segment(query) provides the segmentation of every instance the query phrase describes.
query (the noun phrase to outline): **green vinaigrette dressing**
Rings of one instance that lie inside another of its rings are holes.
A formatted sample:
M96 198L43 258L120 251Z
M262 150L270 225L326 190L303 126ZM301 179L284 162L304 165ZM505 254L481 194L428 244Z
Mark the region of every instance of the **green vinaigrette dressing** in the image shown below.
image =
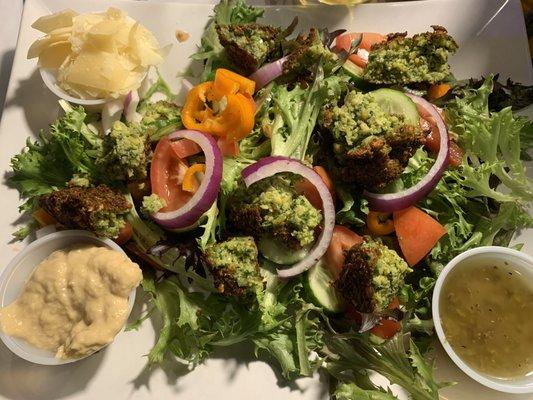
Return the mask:
M453 269L443 285L439 308L443 328L447 341L464 362L477 371L497 378L508 379L526 376L533 373L533 282L516 270L508 263L485 263Z

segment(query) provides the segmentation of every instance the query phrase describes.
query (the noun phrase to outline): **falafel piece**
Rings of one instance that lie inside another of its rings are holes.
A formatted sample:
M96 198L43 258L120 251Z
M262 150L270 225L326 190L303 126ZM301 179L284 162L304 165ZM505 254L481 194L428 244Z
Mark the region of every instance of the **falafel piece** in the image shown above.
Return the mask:
M342 268L338 279L334 282L334 286L344 299L349 302L360 312L369 313L374 311L376 307L376 303L374 297L374 288L372 284L373 271L373 267L368 261L378 255L377 250L373 255L368 252L361 251L360 246L356 245L346 252L345 263Z
M138 111L142 119L141 119L140 123L144 130L146 135L152 142L161 138L154 137L154 134L163 128L171 124L181 124L181 107L174 103L166 100L160 100L153 103L147 102L143 102L139 108Z
M423 83L428 83L432 84L444 81L450 76L450 68L448 62L449 55L455 53L458 47L455 41L442 26L432 25L433 31L417 34L410 38L406 36L408 32L388 34L386 41L372 45L369 55L368 64L364 71L364 79L375 84L398 85L409 85Z
M354 151L346 153L341 170L341 177L344 182L349 183L355 183L362 188L373 190L378 190L400 177L408 163L409 159L413 156L417 149L423 145L425 141L425 137L423 132L414 130L412 126L404 125L397 134L386 138L375 138L369 143L360 147Z
M181 120L181 107L174 103L166 100L160 100L153 103L145 102L141 105L138 111L141 117L141 124L145 126L156 124L161 121L165 121Z
M365 313L379 312L385 310L404 284L404 278L407 273L412 271L404 260L393 250L384 245L380 240L374 240L367 236L362 243L354 246L346 252L345 261L338 278L333 285L339 292L346 302L350 303L357 311Z
M426 133L418 126L406 123L404 115L386 113L375 100L371 92L366 94L356 91L349 91L341 104L337 103L332 104L322 111L320 123L326 134L331 137L332 147L338 165L340 178L347 183L355 183L361 188L375 190L382 188L399 177L416 151L425 141Z
M225 49L231 61L244 73L249 74L254 72L273 54L279 45L279 40L281 33L281 28L253 23L254 24L246 24L216 25L216 29L220 43Z
M262 180L248 188L238 189L228 204L228 225L230 230L244 235L248 235L258 239L264 238L278 241L290 249L300 249L313 243L318 233L322 219L321 211L315 208L304 196L297 193L290 178L286 176L277 175L271 178Z
M119 231L125 226L125 216L129 212L131 205L127 200L124 195L111 189L105 185L100 185L96 187L71 187L52 192L41 196L39 202L41 207L55 218L56 220L67 228L87 230L95 233L99 236L114 238L118 237Z
M261 208L259 205L238 205L233 203L229 205L228 224L230 231L237 232L244 235L248 235L257 238L266 237L270 239L275 240L283 244L290 249L295 250L301 249L302 247L298 239L291 234L291 230L286 226L282 226L275 230L269 230L264 227L262 223Z
M286 60L283 64L283 73L288 81L296 79L302 82L307 82L313 79L314 67L320 60L325 73L329 74L335 66L337 61L337 56L324 45L320 31L315 28L311 28L308 34L299 34L296 39L288 42L285 46L285 50L288 54Z
M98 159L98 163L109 172L108 173L116 179L130 182L146 180L147 175L147 167L149 159L150 147L147 132L139 123L132 123L126 124L120 121L116 121L113 125L111 132L103 138L103 155Z
M213 277L215 287L220 293L224 295L241 297L251 293L255 293L263 287L262 278L259 272L258 253L257 247L252 237L234 237L222 242L213 244L208 246L204 252L204 256L208 267Z

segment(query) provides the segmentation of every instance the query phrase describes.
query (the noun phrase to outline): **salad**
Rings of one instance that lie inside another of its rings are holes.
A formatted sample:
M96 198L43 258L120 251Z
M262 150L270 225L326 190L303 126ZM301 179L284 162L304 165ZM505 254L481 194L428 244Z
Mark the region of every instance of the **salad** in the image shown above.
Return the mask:
M14 235L21 240L44 225L87 230L116 241L143 267L142 288L151 298L147 314L129 328L133 330L156 313L164 322L147 360L152 366L170 361L194 367L208 358L216 349L246 343L254 345L256 356L280 371L287 382L319 371L328 375L334 399L396 399L395 393L372 382L374 372L403 388L413 400L438 399L440 389L449 384L435 381L431 345L434 334L431 310L432 287L442 268L455 256L471 248L487 245L509 246L516 231L533 227L533 220L525 208L533 199L533 183L526 175L524 162L532 145L533 123L514 113L533 102L533 89L513 82L499 83L498 76L478 77L465 81L456 80L447 62L458 46L444 27L434 26L419 35L333 32L322 26L298 33L297 18L288 26L270 26L262 20L263 9L246 5L242 0L223 0L216 7L192 60L202 67L201 74L183 79L189 90L182 105L160 75L147 78L138 90L131 90L122 101L108 103L100 114L60 100L64 115L12 159L11 181L25 201L19 209L32 218Z

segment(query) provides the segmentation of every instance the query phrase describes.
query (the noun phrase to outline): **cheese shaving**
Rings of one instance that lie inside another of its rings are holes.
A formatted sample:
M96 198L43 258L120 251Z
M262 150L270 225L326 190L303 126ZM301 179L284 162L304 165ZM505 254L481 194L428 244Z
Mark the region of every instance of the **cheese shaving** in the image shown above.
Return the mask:
M32 27L46 34L31 45L28 51L28 58L39 58L39 67L56 70L57 83L63 90L76 97L84 99L118 98L139 87L149 68L161 64L165 55L154 35L145 27L127 16L125 12L116 8L109 8L106 12L97 14L78 14L69 9L50 15L39 18Z

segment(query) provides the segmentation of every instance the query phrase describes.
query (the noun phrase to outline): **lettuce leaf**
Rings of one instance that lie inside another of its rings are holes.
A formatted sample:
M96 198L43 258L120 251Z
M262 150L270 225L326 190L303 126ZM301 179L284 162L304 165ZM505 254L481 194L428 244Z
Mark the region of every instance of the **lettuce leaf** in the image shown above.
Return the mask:
M320 111L326 102L330 99L339 97L346 84L346 80L338 76L325 77L321 65L318 65L315 79L309 87L304 88L300 86L276 85L272 88L272 104L271 111L267 114L272 116L269 124L271 128L271 155L303 159L306 157L309 143Z
M491 198L499 202L529 202L533 200L533 181L526 176L526 170L521 160L521 133L529 122L526 118L514 116L511 107L507 107L498 112L490 112L488 103L493 87L493 77L488 77L478 90L468 90L463 97L458 97L447 106L445 110L447 122L451 131L458 135L460 145L465 151L465 157L462 164L455 173L455 177L467 191L465 196L472 197L483 196ZM506 190L497 190L492 183L496 178Z
M369 211L368 202L366 199L362 198L360 193L355 193L348 188L343 186L340 183L336 185L336 193L343 205L341 209L336 214L336 219L337 223L361 227L366 224L366 217Z
M494 197L500 198L496 189L491 189L483 195L474 196L471 187L461 175L461 170L448 169L432 192L417 205L444 225L448 233L434 247L427 258L429 264L437 274L449 260L462 252L475 247L494 244L508 246L513 234L520 229L533 227L533 218L529 215L520 201L510 201L502 203L495 201ZM426 174L434 161L424 149L419 149L410 160L406 169L400 178L402 186L409 187L416 183ZM471 172L478 181L490 179L491 171L480 165ZM503 195L522 199L521 195L513 192ZM493 191L497 194L493 197L489 196Z
M204 68L200 78L201 82L211 80L216 69L231 66L231 64L225 53L224 49L219 41L217 32L215 28L217 24L230 24L253 23L264 14L265 10L246 5L245 0L222 0L219 4L214 7L214 14L208 23L201 40L201 44L197 52L190 57L194 60L204 61Z
M279 280L275 274L266 269L261 269L266 281L265 291L258 293L255 299L224 296L217 293L214 289L191 292L185 289L186 286L205 288L206 279L192 269L184 268L185 262L181 260L171 267L177 274L160 278L147 276L143 283L144 290L150 295L152 303L162 317L163 325L156 343L148 356L149 364L162 363L166 357L172 356L191 367L198 365L217 348L231 346L244 342L254 344L256 356L265 357L276 360L283 374L288 380L303 375L309 375L319 366L319 361L310 361L310 353L318 350L323 346L320 320L323 316L322 312L303 299L304 288L299 279L289 282Z
M380 388L372 389L367 390L363 389L354 383L341 383L336 389L334 393L334 398L337 400L351 400L355 399L362 400L397 400L397 397L393 395L390 391L386 391Z
M368 371L374 371L386 377L391 383L399 385L408 392L412 400L439 400L438 390L448 384L436 382L433 375L434 363L423 358L414 342L410 339L408 350L404 345L404 335L398 334L382 344L373 344L366 334L350 334L341 336L328 336L326 340L327 350L330 354L326 366L329 372L341 382L353 384L348 386L341 385L338 389L338 399L349 398L376 399L390 400L395 398L392 394L372 383L368 377ZM346 397L354 392L362 397Z
M18 189L22 197L31 200L41 195L66 186L69 181L76 175L102 180L102 172L96 164L96 159L101 150L101 141L96 133L92 132L85 123L87 115L82 107L73 109L51 125L48 132L41 131L37 140L33 142L28 138L25 149L11 159L11 166L13 170L13 174L8 181Z
M490 111L499 111L507 107L511 107L515 111L520 110L532 104L533 104L533 86L521 84L513 81L509 78L504 82L499 81L499 73L493 76L494 86L489 96L488 103ZM467 88L478 89L487 81L483 77L479 79L471 79L464 81L457 81L451 92L446 96L448 100L454 95L463 95Z

